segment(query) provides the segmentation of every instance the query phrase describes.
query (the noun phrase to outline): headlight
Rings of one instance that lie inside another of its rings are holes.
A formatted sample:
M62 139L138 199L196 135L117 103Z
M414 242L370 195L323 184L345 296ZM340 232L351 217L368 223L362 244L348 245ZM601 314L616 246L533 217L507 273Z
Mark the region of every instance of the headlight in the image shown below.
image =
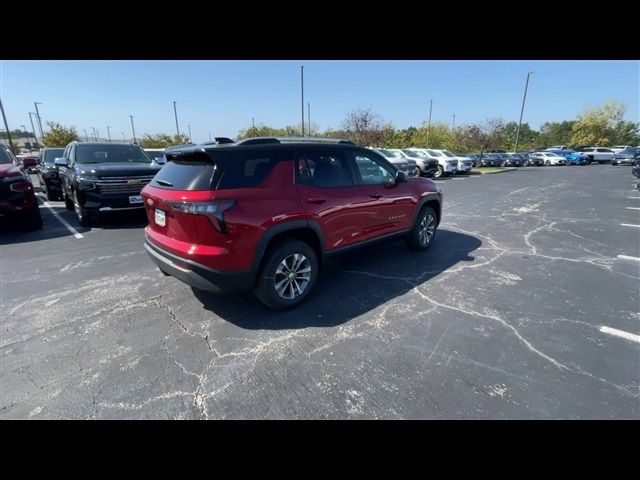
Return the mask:
M91 175L79 175L77 178L79 182L86 181L90 181L88 182L97 181L98 179L98 177Z

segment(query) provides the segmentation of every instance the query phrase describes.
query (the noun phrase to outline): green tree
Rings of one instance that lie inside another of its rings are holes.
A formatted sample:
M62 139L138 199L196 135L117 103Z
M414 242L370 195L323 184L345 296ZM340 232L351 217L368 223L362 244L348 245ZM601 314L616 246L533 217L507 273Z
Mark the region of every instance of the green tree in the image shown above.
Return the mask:
M576 145L580 144L599 145L611 145L625 139L632 141L637 138L638 133L638 124L624 121L624 115L626 111L626 106L620 102L612 101L607 101L602 106L589 108L579 115L572 129L571 144Z
M576 122L572 120L571 121L553 122L546 122L541 125L540 133L538 137L538 145L548 147L556 145L568 145L572 144L573 129Z
M173 145L189 144L189 139L188 135L181 134L172 136L164 133L160 133L152 135L145 134L139 144L143 148L167 148Z
M78 140L78 135L74 127L67 128L57 122L47 122L47 126L49 127L49 131L44 133L42 142L45 147L64 147L71 142Z
M540 133L532 129L528 123L523 123L520 127L520 131L518 137L518 150L527 150L536 146L537 140ZM518 123L514 121L507 123L501 133L501 143L504 149L511 151L515 149L515 141L518 130Z

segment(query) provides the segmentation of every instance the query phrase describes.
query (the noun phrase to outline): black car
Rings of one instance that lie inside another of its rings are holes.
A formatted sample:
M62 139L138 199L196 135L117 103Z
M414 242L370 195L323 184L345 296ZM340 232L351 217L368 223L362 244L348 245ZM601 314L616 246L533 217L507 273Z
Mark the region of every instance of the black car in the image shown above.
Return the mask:
M483 167L491 166L494 167L498 167L502 166L503 161L497 154L493 153L483 153L480 157L479 161L479 165Z
M54 163L55 158L63 157L64 148L42 148L39 153L38 164L36 172L42 192L45 193L49 201L60 199L62 194L60 179L58 176L58 169Z
M633 165L636 159L640 158L640 148L636 147L629 147L619 152L614 154L611 161L611 165L621 165L625 164L629 165Z
M528 155L528 157L525 161L525 165L528 166L537 166L539 167L544 166L544 160L540 157L536 157L532 155Z
M72 142L66 148L61 159L54 161L59 170L63 196L67 210L75 210L81 226L89 226L92 220L107 212L143 210L144 206L140 194L143 187L152 180L161 167L150 159L138 145L130 144L96 143Z
M523 165L524 161L521 155L519 154L503 154L503 166L520 167L524 166Z
M632 170L632 174L637 177L640 178L640 158L636 158L634 161L634 162ZM637 184L637 186L640 185L640 184Z

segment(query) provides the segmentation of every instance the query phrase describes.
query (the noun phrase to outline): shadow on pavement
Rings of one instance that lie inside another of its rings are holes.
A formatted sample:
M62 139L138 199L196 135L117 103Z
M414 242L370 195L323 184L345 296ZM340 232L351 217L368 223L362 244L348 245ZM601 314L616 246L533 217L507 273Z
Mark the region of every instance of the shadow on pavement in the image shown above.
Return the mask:
M251 293L219 295L193 289L194 294L205 309L244 329L294 329L310 327L330 327L342 324L406 293L416 286L415 282L402 280L401 278L416 278L422 275L421 283L426 282L459 263L474 260L469 254L481 246L481 241L473 236L447 230L439 230L431 248L423 252L411 252L402 240L374 245L326 262L312 293L305 303L289 311L275 312L265 308Z

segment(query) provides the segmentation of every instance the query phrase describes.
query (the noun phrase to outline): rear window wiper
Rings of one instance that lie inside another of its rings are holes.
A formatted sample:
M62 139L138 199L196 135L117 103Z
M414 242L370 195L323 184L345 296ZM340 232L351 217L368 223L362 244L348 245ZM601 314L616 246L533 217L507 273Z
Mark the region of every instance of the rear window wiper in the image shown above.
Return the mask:
M173 183L170 182L165 180L160 179L156 179L155 182L164 186L173 186Z

